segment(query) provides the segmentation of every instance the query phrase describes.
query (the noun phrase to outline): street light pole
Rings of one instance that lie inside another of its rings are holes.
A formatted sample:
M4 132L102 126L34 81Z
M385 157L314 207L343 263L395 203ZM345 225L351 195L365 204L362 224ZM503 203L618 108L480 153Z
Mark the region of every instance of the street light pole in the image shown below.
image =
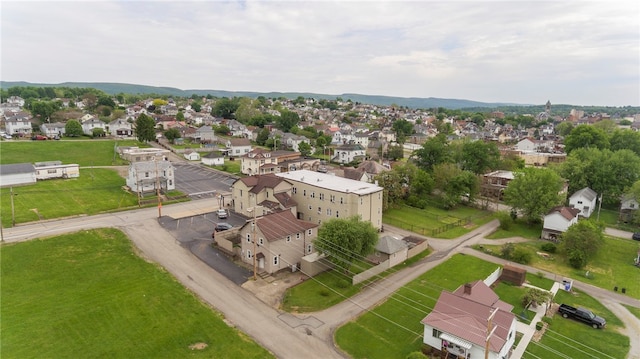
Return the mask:
M13 189L14 188L10 187L10 193L11 207L12 223L12 227L15 227L15 218L14 199L14 194Z

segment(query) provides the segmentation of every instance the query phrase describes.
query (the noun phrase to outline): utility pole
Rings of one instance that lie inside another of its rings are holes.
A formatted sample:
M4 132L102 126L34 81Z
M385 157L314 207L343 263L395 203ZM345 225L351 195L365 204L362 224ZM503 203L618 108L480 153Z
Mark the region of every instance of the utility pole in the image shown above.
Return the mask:
M500 309L496 308L495 309L490 315L488 319L487 326L487 332L488 334L486 338L485 347L485 359L488 359L489 355L489 347L490 339L497 327L497 326L492 327L491 329L492 324L492 320L494 316L498 311Z
M257 253L257 241L256 237L257 233L256 224L257 200L256 195L254 194L253 220L252 236L253 244L253 279L257 281L257 261L256 257Z
M157 157L154 156L155 169L156 175L156 190L158 205L158 219L162 216L161 212L162 202L161 204L160 191L160 183L158 169Z
M15 227L15 218L14 199L14 194L13 189L14 188L10 187L10 193L11 205L12 223L12 227Z
M597 219L599 221L601 207L602 205L602 200L604 192L602 193L601 194L599 200L599 205Z

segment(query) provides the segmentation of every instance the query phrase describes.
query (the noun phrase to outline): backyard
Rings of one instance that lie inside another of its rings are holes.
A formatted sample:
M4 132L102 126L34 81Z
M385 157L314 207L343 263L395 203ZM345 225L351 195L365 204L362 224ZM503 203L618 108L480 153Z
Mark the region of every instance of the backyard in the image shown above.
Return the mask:
M594 258L582 269L576 269L569 266L560 253L548 253L543 256L538 253L545 253L542 249L542 245L549 242L538 240L533 240L514 244L516 248L522 248L531 254L532 261L527 265L556 274L560 277L567 277L612 291L616 288L621 292L624 287L625 294L636 299L640 299L640 282L638 278L639 268L633 265L633 260L640 247L639 243L631 240L605 236L605 243ZM501 252L502 245L475 245L473 248L498 257Z
M140 258L135 254L131 243L122 232L114 229L103 229L75 233L56 237L2 246L2 261L0 265L3 289L0 313L2 332L1 351L4 358L89 358L98 357L121 358L209 358L213 357L234 358L270 358L270 354L243 334L226 324L222 316L212 310L161 268Z
M338 329L335 336L337 344L353 358L406 358L409 353L422 350L423 326L420 322L432 309L442 290L450 291L467 282L483 279L496 269L497 265L469 256L455 255L451 259L429 271L397 291L385 302L353 321L346 324ZM540 358L549 358L548 350L571 354L565 357L581 357L576 349L567 349L566 341L557 341L558 336L579 338L579 342L574 340L571 345L576 348L590 346L610 355L614 358L624 358L628 347L628 338L616 332L616 328L623 323L593 298L581 293L574 295L563 292L558 294L557 300L586 306L607 318L608 326L605 331L597 331L586 325L561 318L553 318L549 336L545 335L539 345L531 343L527 350ZM526 317L532 317L522 306L521 299L525 292L524 288L516 287L500 282L494 289L501 299L514 305L514 314L519 315L524 312ZM527 274L527 280L537 286L547 289L551 287L552 282L533 274ZM592 346L588 338L593 338L596 334L598 338L598 346ZM570 301L571 296L577 298ZM367 345L360 345L366 341Z

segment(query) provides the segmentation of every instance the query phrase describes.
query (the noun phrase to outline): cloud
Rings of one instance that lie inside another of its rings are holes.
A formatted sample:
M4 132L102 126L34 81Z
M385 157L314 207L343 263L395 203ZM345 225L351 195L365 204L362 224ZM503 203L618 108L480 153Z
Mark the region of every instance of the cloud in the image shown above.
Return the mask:
M2 79L38 82L95 81L136 83L183 88L265 91L299 91L334 94L357 93L413 97L449 97L491 102L566 103L585 105L640 105L640 33L637 23L640 6L634 2L458 1L337 1L292 2L288 1L200 1L184 2L162 1L112 1L30 2L2 1Z

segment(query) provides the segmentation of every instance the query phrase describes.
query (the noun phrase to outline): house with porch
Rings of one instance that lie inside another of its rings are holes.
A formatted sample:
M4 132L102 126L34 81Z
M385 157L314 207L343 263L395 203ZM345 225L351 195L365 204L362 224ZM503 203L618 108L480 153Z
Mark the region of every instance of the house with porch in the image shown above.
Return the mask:
M335 149L334 155L331 159L331 161L339 163L349 163L357 161L363 161L366 157L366 149L362 145L356 144L348 144L339 146Z
M559 240L559 236L567 230L572 225L578 222L578 215L580 214L580 210L576 208L563 206L559 206L550 210L544 218L541 239L550 240L555 242Z
M133 129L132 124L124 118L120 118L112 121L108 123L109 132L111 135L127 137L133 136Z
M5 120L5 129L6 133L12 136L23 136L27 137L31 135L32 131L32 126L29 116L14 115Z
M579 215L585 218L589 218L594 211L596 207L597 193L588 187L579 190L569 197L569 203L570 206L580 210Z
M65 134L66 130L65 129L65 124L60 122L57 122L53 123L45 123L40 126L40 129L43 134L44 135L50 138L52 138L57 137L55 136L61 137Z
M452 292L442 291L439 298L432 311L421 322L424 326L423 343L447 354L447 358L466 359L481 358L498 359L509 358L510 352L515 342L516 334L516 316L511 312L513 306L500 300L498 296L481 280L471 283L467 283Z
M92 117L82 122L82 125L83 133L90 136L93 135L93 130L99 128L106 134L106 124L98 118Z
M211 143L215 141L216 137L215 138L215 133L211 126L201 126L195 131L194 136L194 140L200 143Z
M253 265L255 256L257 272L272 274L282 270L294 270L300 267L299 263L304 256L312 253L314 249L313 242L317 236L318 225L313 223L302 220L296 218L291 211L281 211L250 219L240 229L241 257L244 263Z

